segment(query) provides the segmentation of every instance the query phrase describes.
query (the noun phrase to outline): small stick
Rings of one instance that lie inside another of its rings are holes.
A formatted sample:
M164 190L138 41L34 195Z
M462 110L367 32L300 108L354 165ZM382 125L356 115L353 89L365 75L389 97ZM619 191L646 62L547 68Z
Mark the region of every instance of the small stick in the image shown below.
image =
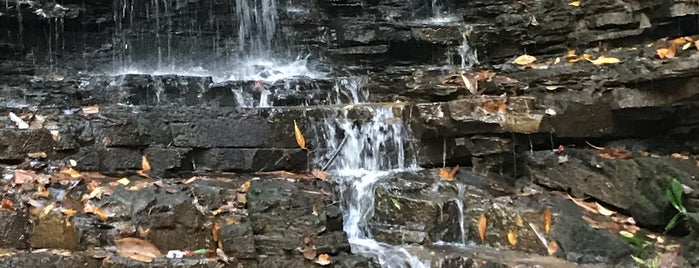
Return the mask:
M326 171L339 154L344 146L347 140L348 136L346 134L335 152L326 164L323 166L322 171Z

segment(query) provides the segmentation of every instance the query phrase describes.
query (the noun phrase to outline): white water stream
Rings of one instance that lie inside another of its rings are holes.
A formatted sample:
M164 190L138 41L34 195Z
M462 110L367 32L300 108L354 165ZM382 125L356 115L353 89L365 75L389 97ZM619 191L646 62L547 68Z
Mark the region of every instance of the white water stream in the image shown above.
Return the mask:
M340 153L333 163L330 170L334 174L338 184L343 212L344 228L354 253L375 255L381 266L390 268L429 267L429 263L424 263L401 246L395 246L379 242L374 239L367 225L374 213L374 185L387 175L394 172L418 169L415 158L406 154L405 145L411 136L401 120L394 116L392 107L366 107L372 111L373 118L365 123L356 123L345 116L328 118L324 124L328 148L333 152L340 148ZM346 136L346 142L342 143L342 135Z

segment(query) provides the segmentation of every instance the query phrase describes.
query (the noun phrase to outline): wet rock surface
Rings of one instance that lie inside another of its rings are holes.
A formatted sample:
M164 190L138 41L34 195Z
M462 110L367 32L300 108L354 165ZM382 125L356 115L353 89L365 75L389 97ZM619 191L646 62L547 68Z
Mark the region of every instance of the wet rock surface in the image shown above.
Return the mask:
M699 5L691 1L579 1L506 1L486 0L414 1L277 1L271 47L286 45L273 56L278 58L310 50L305 62L323 75L293 75L275 81L281 70L265 70L264 63L255 63L256 78L237 77L227 69L242 65L250 36L240 33L245 17L234 13L237 1L202 0L192 1L6 1L0 8L0 158L3 206L0 210L0 267L319 267L302 252L330 255L333 267L381 267L375 257L353 254L343 227L343 207L331 174L328 182L307 173L331 162L329 136L340 139L349 133L327 131L334 118L344 118L356 127L372 119L376 111L387 107L412 135L404 154L426 170L390 174L374 183L374 212L363 225L378 242L402 246L434 267L499 267L511 265L537 265L557 267L637 266L630 256L688 267L699 265L699 181L699 100L697 50ZM180 250L189 255L183 259L159 257L148 263L117 255L113 240L135 236L151 242L161 251ZM674 178L683 185L682 203L687 215L670 231L663 230L677 211L665 193ZM299 125L309 148L300 149L294 136L294 124ZM532 64L516 64L514 58L525 53L538 57ZM619 231L633 232L646 243L630 242ZM455 165L462 167L452 179L439 175ZM620 60L613 64L594 64L602 55ZM675 50L672 56L659 56L662 49ZM639 248L657 248L657 254L642 252ZM215 253L217 248L227 255L227 262ZM487 231L481 231L481 218L486 218Z

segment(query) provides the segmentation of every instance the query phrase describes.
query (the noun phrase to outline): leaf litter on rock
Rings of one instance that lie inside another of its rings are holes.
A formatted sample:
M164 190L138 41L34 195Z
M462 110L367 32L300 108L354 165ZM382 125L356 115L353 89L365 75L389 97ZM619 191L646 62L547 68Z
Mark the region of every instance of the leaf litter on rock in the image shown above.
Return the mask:
M162 254L160 250L150 242L146 240L135 238L128 237L126 238L118 239L114 241L117 249L117 254L123 257L139 261L146 262L152 262L154 258L162 257Z

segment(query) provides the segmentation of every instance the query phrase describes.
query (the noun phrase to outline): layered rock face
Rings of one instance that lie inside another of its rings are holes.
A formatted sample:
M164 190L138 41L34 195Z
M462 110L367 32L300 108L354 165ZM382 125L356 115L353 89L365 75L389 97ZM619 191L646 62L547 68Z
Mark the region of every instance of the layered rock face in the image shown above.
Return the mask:
M376 259L352 254L343 227L342 194L328 182L272 171L307 172L332 162L332 133L326 127L329 118L346 118L359 126L373 118L378 107L388 108L411 133L404 152L422 168L462 166L453 180L445 180L434 170L390 175L374 184L374 214L365 223L376 241L402 246L434 267L480 267L483 263L571 265L575 264L632 265L634 249L614 230L575 205L565 194L598 202L616 211L613 217L632 216L638 226L660 233L675 212L665 193L673 178L684 184L687 219L669 233L668 244L680 242L685 260L697 266L699 161L699 60L699 3L692 1L608 1L388 0L274 1L270 0L36 1L6 0L0 7L0 162L4 170L5 198L14 202L16 209L0 211L6 225L0 247L17 249L1 262L9 267L43 265L65 257L65 251L28 253L28 249L49 248L74 251L68 261L88 266L137 267L142 264L117 256L105 259L115 238L137 236L137 227L152 228L147 238L162 250L221 248L232 260L227 264L202 257L182 261L188 267L301 267L317 265L300 254L298 249L314 247L318 254L330 254L334 265L342 267L387 266ZM125 175L133 181L90 203L110 212L106 220L80 208L74 216L62 212L82 203L89 181L113 182ZM50 195L17 180L16 169L53 174L66 165L80 171L106 174L107 178L82 175L69 184L56 178L40 183ZM541 244L541 213L547 208L553 211L554 225L545 238L558 244L557 252ZM299 125L309 148L301 150L294 136L294 124ZM485 243L470 250L433 242ZM482 242L478 228L481 215L488 219L490 227ZM145 156L151 167L148 179L137 179ZM605 155L610 147L631 152L631 158ZM177 262L164 258L155 260L149 267L169 267ZM525 53L537 60L523 64L514 59ZM599 63L601 56L619 60L609 64ZM201 175L193 185L179 180ZM550 255L556 256L529 259L525 254ZM247 181L253 186L243 192L238 188ZM509 232L518 233L519 241L513 244ZM659 56L662 49L674 51L671 56ZM512 250L498 256L492 248ZM586 142L607 148L588 149ZM236 208L215 212L226 204ZM148 187L132 187L142 180Z

